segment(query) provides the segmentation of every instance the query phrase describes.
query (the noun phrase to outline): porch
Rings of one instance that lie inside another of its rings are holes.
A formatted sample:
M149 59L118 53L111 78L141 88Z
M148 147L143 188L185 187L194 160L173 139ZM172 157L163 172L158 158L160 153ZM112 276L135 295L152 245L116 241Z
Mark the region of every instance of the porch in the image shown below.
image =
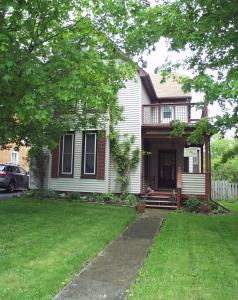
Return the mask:
M142 197L144 197L147 207L155 207L176 208L181 206L182 201L191 196L195 196L203 200L210 200L210 165L209 142L209 137L206 137L204 145L195 145L189 146L186 142L186 137L180 138L174 138L170 136L168 132L159 132L148 130L143 130L143 151L142 174Z

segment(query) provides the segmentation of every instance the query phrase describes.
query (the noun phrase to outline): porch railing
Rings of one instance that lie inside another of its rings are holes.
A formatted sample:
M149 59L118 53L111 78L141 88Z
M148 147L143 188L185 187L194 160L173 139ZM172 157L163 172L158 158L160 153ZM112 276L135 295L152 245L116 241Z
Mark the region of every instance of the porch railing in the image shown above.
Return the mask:
M142 124L145 125L152 126L169 124L172 120L178 120L182 122L191 124L197 122L201 118L204 113L202 109L197 108L195 103L165 103L161 104L142 105Z

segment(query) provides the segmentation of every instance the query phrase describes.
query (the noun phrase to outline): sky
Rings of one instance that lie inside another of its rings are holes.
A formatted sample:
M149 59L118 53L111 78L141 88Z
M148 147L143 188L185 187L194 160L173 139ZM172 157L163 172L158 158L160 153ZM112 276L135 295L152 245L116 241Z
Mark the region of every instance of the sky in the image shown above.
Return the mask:
M149 55L144 54L144 58L145 58L147 62L147 67L144 69L149 73L154 73L155 68L164 64L167 58L174 63L186 58L187 54L186 51L179 53L174 51L172 53L168 51L168 48L166 44L166 39L162 38L159 43L156 44L156 51L153 52ZM203 94L199 93L192 92L193 102L198 102L202 100L203 100ZM188 76L192 76L192 72L191 71L180 68L177 73L183 74Z

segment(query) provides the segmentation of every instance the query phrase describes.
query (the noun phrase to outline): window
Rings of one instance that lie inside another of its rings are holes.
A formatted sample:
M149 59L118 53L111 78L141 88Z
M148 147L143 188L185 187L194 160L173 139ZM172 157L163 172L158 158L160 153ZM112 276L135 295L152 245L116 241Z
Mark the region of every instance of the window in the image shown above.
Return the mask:
M71 176L73 173L73 159L74 141L74 135L73 133L69 133L64 135L61 140L61 163L60 174L68 176L67 175Z
M84 137L84 162L83 173L86 175L96 175L96 160L97 140L97 136L96 132L85 132Z
M198 173L198 161L197 157L193 157L193 173Z
M163 105L161 108L161 123L167 124L174 119L174 110L172 106L170 105Z
M164 106L163 109L163 117L167 119L170 119L172 116L172 110L171 106Z
M18 152L16 151L12 151L11 154L11 163L14 164L18 164Z

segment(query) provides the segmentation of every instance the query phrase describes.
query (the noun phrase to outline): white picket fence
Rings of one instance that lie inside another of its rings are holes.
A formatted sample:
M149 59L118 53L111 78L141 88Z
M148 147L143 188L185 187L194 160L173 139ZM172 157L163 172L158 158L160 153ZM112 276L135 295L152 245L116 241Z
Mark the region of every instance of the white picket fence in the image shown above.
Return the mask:
M212 199L217 200L226 200L230 199L234 197L238 197L238 183L230 183L226 181L212 181L212 185L211 192Z

